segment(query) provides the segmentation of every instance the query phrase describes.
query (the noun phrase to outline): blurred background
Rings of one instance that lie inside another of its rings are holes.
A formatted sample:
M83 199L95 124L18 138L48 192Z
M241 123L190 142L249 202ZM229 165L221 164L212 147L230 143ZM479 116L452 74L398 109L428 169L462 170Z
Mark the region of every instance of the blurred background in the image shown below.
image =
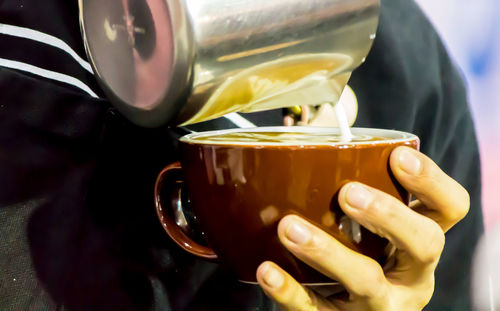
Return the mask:
M462 71L468 87L470 105L475 123L480 146L482 166L483 204L485 226L487 231L492 229L496 226L500 226L500 65L500 0L478 0L474 1L466 0L416 0L433 23L440 34L452 57Z

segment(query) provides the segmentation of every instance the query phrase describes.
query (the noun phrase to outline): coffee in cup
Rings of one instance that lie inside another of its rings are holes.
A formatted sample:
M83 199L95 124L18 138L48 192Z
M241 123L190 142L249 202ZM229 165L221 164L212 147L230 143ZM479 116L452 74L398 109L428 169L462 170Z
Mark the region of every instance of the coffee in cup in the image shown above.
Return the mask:
M338 204L338 193L342 186L351 181L361 182L385 192L408 204L410 197L408 193L394 178L389 167L389 156L393 149L399 146L407 146L418 149L420 140L415 135L391 130L352 128L354 138L349 142L343 142L338 128L296 127L264 127L248 129L236 129L189 134L180 139L181 163L170 164L159 174L155 188L156 211L167 234L183 249L197 256L211 260L216 260L234 272L239 280L245 282L256 282L256 269L265 260L273 261L290 273L296 280L308 286L335 282L328 279L296 258L280 243L277 233L277 225L284 216L294 214L303 217L324 230L351 249L370 257L382 264L386 261L390 246L388 241L370 232L345 216ZM196 219L196 225L206 239L206 247L196 242L189 235L190 228L180 210L189 202L189 211ZM179 194L181 183L185 183L187 193Z

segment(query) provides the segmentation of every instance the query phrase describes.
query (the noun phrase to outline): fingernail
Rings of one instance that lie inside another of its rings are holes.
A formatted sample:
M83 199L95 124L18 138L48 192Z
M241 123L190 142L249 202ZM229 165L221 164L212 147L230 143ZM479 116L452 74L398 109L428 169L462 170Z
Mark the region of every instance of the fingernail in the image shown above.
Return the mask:
M421 161L410 152L406 150L402 150L399 155L399 162L401 169L408 173L409 174L414 175L418 175L421 171Z
M309 230L302 224L297 221L293 221L288 227L286 231L286 237L291 241L296 244L304 244L308 242L311 238L311 234Z
M264 281L266 285L272 288L278 288L282 286L284 282L284 277L282 273L267 263L264 263L261 269L263 277L263 281Z
M364 209L368 207L372 199L372 193L363 186L358 184L353 184L349 186L347 193L347 203L351 206L358 209Z

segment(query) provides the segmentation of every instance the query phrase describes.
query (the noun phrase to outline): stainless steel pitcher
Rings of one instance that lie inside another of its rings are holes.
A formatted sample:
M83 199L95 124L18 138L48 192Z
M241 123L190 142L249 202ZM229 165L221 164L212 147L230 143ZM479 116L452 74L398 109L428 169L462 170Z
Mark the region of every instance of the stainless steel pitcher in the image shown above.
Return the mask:
M96 76L107 96L120 111L132 121L143 126L152 127L164 124L187 124L208 120L233 112L249 112L307 104L314 105L337 100L352 71L364 61L375 37L379 13L379 0L79 0L81 27L88 55Z

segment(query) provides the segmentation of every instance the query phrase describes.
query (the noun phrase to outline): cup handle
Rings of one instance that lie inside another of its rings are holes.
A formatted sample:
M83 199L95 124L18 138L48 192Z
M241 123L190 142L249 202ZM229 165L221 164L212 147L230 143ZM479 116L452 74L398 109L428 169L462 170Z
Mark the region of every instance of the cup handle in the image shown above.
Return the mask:
M171 239L184 250L196 256L210 260L216 260L218 257L212 249L201 245L191 239L172 218L162 204L161 195L160 196L161 190L165 186L171 189L175 187L181 182L183 182L182 178L172 176L174 172L180 172L182 169L180 162L175 162L165 167L159 174L156 180L154 192L156 212L161 223L164 229ZM175 210L179 209L183 210L181 200L176 200L176 206L172 206L166 207ZM170 199L171 205L175 203Z

